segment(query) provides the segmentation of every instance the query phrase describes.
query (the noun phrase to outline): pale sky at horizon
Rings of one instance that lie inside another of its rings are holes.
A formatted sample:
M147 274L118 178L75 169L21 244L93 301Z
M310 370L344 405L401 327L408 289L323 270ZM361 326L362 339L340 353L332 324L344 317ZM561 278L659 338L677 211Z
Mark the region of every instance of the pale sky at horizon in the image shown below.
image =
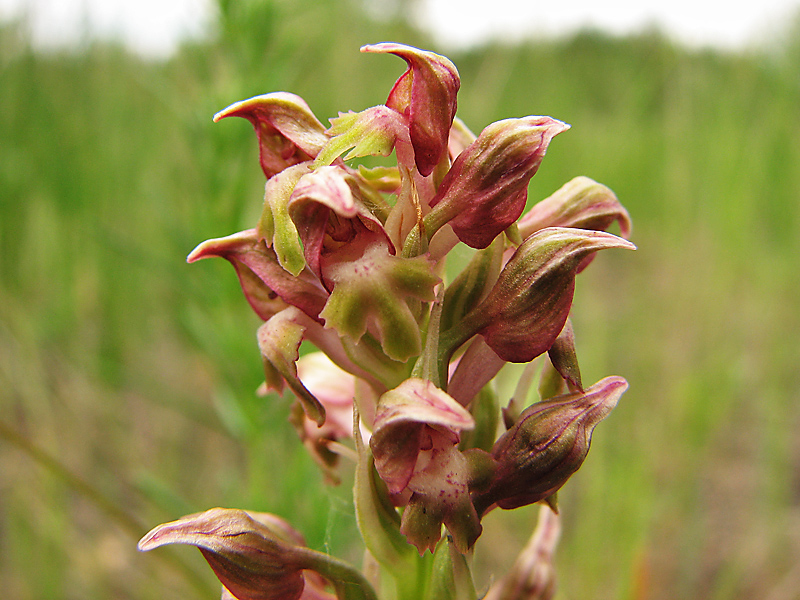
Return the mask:
M720 0L616 0L601 2L594 0L492 0L488 12L486 0L421 0L422 14L417 16L418 22L430 30L445 47L463 47L493 37L515 39L526 35L560 35L587 26L624 34L655 25L672 37L693 46L708 45L725 48L737 48L768 39L800 11L800 0L762 0L757 3L741 3L735 8L719 9ZM44 46L56 46L80 40L86 32L103 37L118 36L134 49L147 55L160 56L168 55L183 37L200 35L207 29L213 13L213 0L0 0L0 21L26 14L31 25L34 42Z

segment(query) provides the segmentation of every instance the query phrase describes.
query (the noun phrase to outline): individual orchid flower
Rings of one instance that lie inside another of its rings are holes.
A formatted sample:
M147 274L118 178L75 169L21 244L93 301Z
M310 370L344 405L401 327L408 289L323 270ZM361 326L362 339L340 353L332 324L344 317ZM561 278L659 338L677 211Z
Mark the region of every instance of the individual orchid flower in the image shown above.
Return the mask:
M636 248L632 243L604 232L552 227L542 230L526 239L503 269L490 293L454 326L442 335L442 355L450 354L465 341L477 333L483 336L486 342L502 359L512 362L529 362L550 348L564 327L572 302L576 272L582 261L589 254L605 248Z
M281 266L297 277L307 265L324 284L321 260L346 246L349 257L373 243L390 242L379 216L384 212L364 195L357 174L336 166L321 167L312 171L306 162L289 168L270 179L266 186L264 206L258 229L259 235L265 239L267 246L274 247ZM394 248L390 244L390 251L394 254Z
M268 248L254 228L223 238L209 240L199 245L187 258L190 263L209 257L223 257L234 266L246 297L255 312L266 322L258 337L264 363L268 389L282 391L286 381L302 401L308 417L321 423L324 419L324 407L297 377L295 362L299 356L299 346L303 339L308 339L327 354L339 367L381 389L381 381L394 382L397 378L392 361L373 352L368 347L346 349L341 338L332 329L326 329L320 314L331 296L308 268L295 278L282 268L273 249ZM353 361L353 357L360 358L372 368L369 372Z
M370 445L374 457L376 470L398 502L405 505L400 529L421 554L426 549L433 550L441 535L441 524L446 525L460 550L465 551L474 543L481 530L477 515L469 500L469 473L467 461L457 448L462 431L472 429L475 423L470 413L443 391L427 380L412 377L383 395L379 401Z
M362 47L360 51L371 53L392 53L406 61L408 69L396 82L388 97L386 106L407 117L410 140L414 150L415 165L422 176L428 176L446 155L450 130L457 108L457 95L460 85L460 77L454 64L448 59L435 53L396 43L381 43Z
M515 508L544 500L552 496L582 464L589 450L592 432L597 424L609 414L629 385L622 377L607 377L582 392L571 393L533 404L523 412L518 420L495 444L491 453L494 463L488 487L472 493L473 504L481 516L494 506L506 509Z
M239 600L310 600L335 597L339 600L377 600L374 590L358 571L324 554L305 548L302 536L277 516L265 513L248 513L242 510L216 508L158 526L143 537L138 546L141 551L148 551L169 544L185 544L197 546L227 591ZM324 577L335 590L335 595L321 595L319 575ZM312 589L306 595L306 569L315 572L316 576L311 576Z
M485 248L503 231L519 218L526 204L528 183L537 170L553 137L569 128L567 124L548 117L527 117L519 119L506 119L487 126L473 143L458 155L430 203L432 210L424 219L425 234L429 237L448 222L461 241L472 247Z
M290 530L287 524L273 515L250 513L238 510L212 509L204 513L188 516L176 521L158 526L142 538L139 544L139 550L148 551L167 544L188 544L198 547L226 589L237 599L273 599L300 598L305 584L302 569L302 559L296 551L299 533Z
M287 205L287 211L303 245L305 261L327 289L333 289L325 273L327 265L354 259L363 254L370 246L383 245L389 254L395 254L395 249L383 227L381 217L385 214L383 208L375 204L372 197L365 197L358 175L339 167L329 166L318 168L300 179L292 192Z
M234 116L245 118L253 124L259 140L260 161L263 172L268 179L277 173L290 166L314 159L328 140L324 128L303 99L294 94L283 92L276 92L255 97L235 103L219 112L214 117L215 122L227 117Z

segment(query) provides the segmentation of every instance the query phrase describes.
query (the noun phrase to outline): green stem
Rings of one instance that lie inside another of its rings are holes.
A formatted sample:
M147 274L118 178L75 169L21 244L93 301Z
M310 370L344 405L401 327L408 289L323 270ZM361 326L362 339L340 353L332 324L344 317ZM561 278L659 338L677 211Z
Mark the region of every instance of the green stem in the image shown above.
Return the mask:
M371 334L366 333L356 345L347 337L341 338L343 348L347 356L352 362L363 370L373 375L377 381L387 389L392 389L401 383L407 376L408 367L402 363L392 360L384 354L378 341Z
M441 317L443 302L444 290L440 288L431 309L425 333L425 342L423 350L410 375L431 381L437 387L442 389L447 380L443 375L439 361L439 341ZM446 375L446 368L444 374Z
M446 331L440 334L438 342L438 356L437 361L439 369L440 377L443 382L447 382L447 370L451 359L456 350L460 347L474 335L480 327L480 325L467 327L468 319L462 319L459 323Z
M527 406L527 403L533 381L540 372L542 368L540 360L534 359L525 366L515 388L514 394L512 398L518 402L523 407Z
M437 231L451 220L458 214L456 209L450 206L445 206L445 203L439 203L423 218L423 227L425 235L427 241L430 241Z
M431 587L428 596L432 600L476 600L477 595L473 581L470 568L465 556L458 551L449 536L440 541L434 555L433 569L431 575Z
M304 561L303 567L315 571L327 579L334 586L338 600L378 600L374 589L361 572L345 562L324 553L306 548L297 548L297 551L303 555Z
M428 551L422 556L415 554L416 571L415 576L410 576L405 580L397 579L398 600L419 600L427 597L432 569L433 557Z

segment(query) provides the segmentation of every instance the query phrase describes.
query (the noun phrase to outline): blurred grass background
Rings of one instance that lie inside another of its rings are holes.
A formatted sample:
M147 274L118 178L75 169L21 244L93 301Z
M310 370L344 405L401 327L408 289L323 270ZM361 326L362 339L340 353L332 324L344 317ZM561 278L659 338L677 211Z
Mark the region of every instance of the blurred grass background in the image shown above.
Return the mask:
M168 61L145 61L112 44L88 43L76 52L40 53L32 50L20 26L9 22L0 29L0 584L7 599L217 598L218 586L197 552L182 547L138 555L135 541L153 525L217 505L275 512L301 527L311 546L357 561L360 557L348 485L328 489L287 424L287 402L254 397L262 375L254 337L257 321L242 298L232 269L221 260L187 266L182 258L199 242L251 226L260 211L263 186L252 129L243 120L211 124L210 116L235 100L283 89L301 94L321 119L380 103L405 66L396 58L359 55L359 45L388 39L441 50L400 18L373 21L353 3L220 1L216 36L188 45ZM612 416L598 428L588 462L561 494L565 533L557 556L561 598L655 600L679 598L792 600L800 597L800 341L800 28L787 24L786 35L768 47L735 53L681 48L655 32L620 39L589 31L571 37L448 53L463 75L458 113L476 132L498 118L545 113L573 124L572 130L556 139L531 186L531 201L545 197L573 176L587 175L613 188L633 216L637 253L603 253L579 279L573 318L585 381L613 374L625 375L632 386ZM476 561L480 584L512 562L536 519L533 507L489 516Z

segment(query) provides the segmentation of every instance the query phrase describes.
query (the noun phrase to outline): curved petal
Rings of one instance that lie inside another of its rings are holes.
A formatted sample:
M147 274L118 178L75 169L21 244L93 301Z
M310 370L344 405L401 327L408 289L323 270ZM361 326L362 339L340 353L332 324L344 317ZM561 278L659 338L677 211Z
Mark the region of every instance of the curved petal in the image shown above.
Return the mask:
M407 71L398 79L387 100L387 106L408 117L411 141L414 151L417 170L424 176L428 176L446 154L449 134L457 108L457 93L460 86L460 77L454 64L448 59L435 53L396 43L381 43L362 47L361 52L380 53L391 53L404 59L408 65Z
M325 128L314 115L304 100L297 95L285 92L276 92L255 97L235 103L217 113L214 117L215 122L227 117L234 116L246 118L253 124L259 141L260 161L263 172L268 179L289 166L315 158L328 139L324 132Z
M356 382L355 377L339 368L323 352L312 352L301 357L296 364L298 378L309 392L317 398L325 409L326 421L321 427L303 412L293 413L290 419L307 451L322 469L328 483L337 484L339 480L336 470L339 456L329 448L332 442L352 437L353 431L353 414Z
M398 149L398 158L411 150L408 126L403 116L385 105L379 105L360 112L339 113L339 117L331 119L331 128L326 132L332 137L318 155L315 162L316 166L329 165L345 152L349 150L344 160L373 155L388 156L398 144L403 147Z
M299 275L306 266L303 249L295 224L290 217L288 210L288 206L294 190L299 181L305 176L311 173L310 162L304 162L286 168L269 179L266 184L262 212L257 228L259 237L263 238L269 248L273 248L279 262L284 269L295 276Z
M289 386L298 398L307 416L319 426L324 425L326 418L326 410L322 403L306 387L298 376L297 363L299 356L299 347L305 334L304 314L295 307L290 307L272 317L259 328L257 335L258 345L265 363L265 372L268 388L282 390L282 382L274 377L276 371Z
M294 277L281 266L273 249L268 248L255 229L250 229L222 238L207 240L196 247L187 258L188 263L211 257L221 257L229 261L240 274L240 279L246 295L252 306L262 318L269 318L269 311L261 299L264 295L271 296L264 288L271 290L287 304L295 306L315 320L319 320L319 314L328 299L328 295L310 271L303 271L298 277ZM264 289L258 284L257 280L263 283Z

